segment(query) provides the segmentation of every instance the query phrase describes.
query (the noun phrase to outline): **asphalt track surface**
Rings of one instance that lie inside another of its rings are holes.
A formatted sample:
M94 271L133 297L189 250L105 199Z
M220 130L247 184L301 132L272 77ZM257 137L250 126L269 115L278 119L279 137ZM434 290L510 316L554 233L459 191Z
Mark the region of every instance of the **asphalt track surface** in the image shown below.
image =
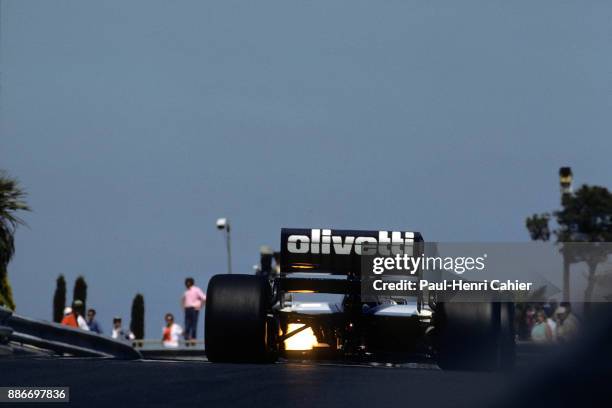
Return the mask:
M315 407L336 406L341 407L414 406L443 407L472 406L471 402L488 406L503 390L508 374L443 371L434 366L411 364L393 367L351 364L309 362L287 362L268 365L242 364L215 364L200 360L191 361L155 360L125 361L88 358L9 358L0 360L0 386L70 386L71 406L129 406L165 407L170 406L235 407Z

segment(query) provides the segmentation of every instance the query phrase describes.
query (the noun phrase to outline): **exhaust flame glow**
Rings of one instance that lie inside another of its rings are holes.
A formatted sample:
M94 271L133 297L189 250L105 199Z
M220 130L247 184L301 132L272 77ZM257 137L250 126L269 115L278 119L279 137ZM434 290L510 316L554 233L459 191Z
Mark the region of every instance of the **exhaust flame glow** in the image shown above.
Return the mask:
M296 334L289 338L284 341L286 351L303 351L312 350L314 346L318 343L316 336L315 336L313 331L310 327ZM300 328L305 325L301 323L288 323L288 331L289 333Z

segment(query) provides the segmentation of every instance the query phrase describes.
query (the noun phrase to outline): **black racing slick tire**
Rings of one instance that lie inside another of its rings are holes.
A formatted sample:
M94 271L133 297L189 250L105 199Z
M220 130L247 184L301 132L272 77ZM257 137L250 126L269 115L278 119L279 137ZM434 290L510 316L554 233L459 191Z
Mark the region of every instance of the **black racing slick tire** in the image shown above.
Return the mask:
M214 362L253 362L260 363L271 362L275 360L274 345L270 342L274 339L270 332L272 327L268 314L271 304L271 289L267 280L261 277L250 275L216 275L210 280L208 285L205 315L205 347L208 360Z
M471 370L494 371L511 369L514 364L515 354L513 322L514 307L511 303L501 302L455 302L438 303L434 316L434 321L436 336L438 365L443 369L456 370Z

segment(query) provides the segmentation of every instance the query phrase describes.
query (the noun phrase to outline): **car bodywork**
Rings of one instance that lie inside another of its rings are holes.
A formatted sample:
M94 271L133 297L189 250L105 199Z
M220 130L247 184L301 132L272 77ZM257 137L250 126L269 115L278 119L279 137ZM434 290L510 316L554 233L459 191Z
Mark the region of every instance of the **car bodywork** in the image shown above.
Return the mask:
M420 293L405 297L377 296L362 297L362 256L366 254L390 254L395 245L395 253L412 253L417 245L423 241L418 232L337 230L325 229L281 229L280 269L267 275L277 302L273 308L280 323L281 337L280 352L286 356L305 354L352 358L374 358L387 353L425 355L431 352L426 338L432 322L432 310ZM290 339L294 336L300 336L306 330L317 339L311 346L299 342L309 353L292 350ZM294 299L304 293L320 293L336 295L337 301L300 301Z
M438 294L416 289L420 285L410 285L410 290L400 292L372 290L372 284L380 278L369 262L376 258L428 256L420 233L401 231L368 231L317 229L282 229L281 234L281 250L277 259L277 268L271 268L272 251L262 256L262 264L256 275L224 274L213 276L208 284L205 317L205 337L207 358L213 362L274 362L281 356L290 357L296 354L334 358L389 360L403 359L407 355L433 357L439 366L446 369L460 369L495 370L513 367L515 352L513 323L514 307L512 303L482 294L482 300L470 298L459 292L440 298ZM424 273L421 269L411 268L390 276L385 275L387 280L419 281ZM336 296L334 301L324 299L303 301L296 298L307 294L314 296ZM440 279L436 274L423 280Z

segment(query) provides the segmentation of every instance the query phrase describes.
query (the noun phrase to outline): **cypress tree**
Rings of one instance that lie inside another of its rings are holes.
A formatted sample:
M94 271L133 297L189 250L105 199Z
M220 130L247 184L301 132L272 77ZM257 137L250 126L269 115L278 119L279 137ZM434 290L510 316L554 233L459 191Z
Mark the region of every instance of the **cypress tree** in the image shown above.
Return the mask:
M130 330L131 330L137 340L142 340L144 337L144 318L145 310L144 299L143 295L139 293L134 297L132 305L131 314Z
M56 287L53 299L53 321L60 323L63 317L63 313L66 303L66 282L64 276L60 274L56 281Z

